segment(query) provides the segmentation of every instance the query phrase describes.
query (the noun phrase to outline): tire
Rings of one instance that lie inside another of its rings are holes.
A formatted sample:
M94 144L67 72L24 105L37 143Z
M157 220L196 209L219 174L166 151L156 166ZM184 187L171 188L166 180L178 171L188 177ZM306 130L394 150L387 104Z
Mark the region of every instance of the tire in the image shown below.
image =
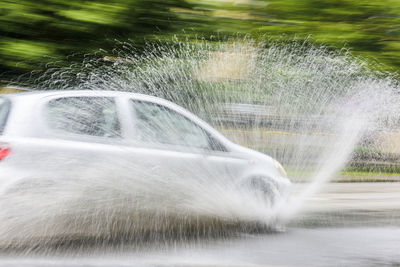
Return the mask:
M255 177L252 177L246 180L246 186L257 195L260 196L272 206L275 204L278 199L280 195L279 191L276 186L273 182L271 178L259 176Z

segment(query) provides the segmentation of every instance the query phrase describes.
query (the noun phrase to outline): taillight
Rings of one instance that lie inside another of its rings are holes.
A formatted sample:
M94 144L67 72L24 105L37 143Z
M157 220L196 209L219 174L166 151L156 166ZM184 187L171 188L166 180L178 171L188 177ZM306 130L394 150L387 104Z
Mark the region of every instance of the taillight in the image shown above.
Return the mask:
M8 145L6 144L0 144L0 160L1 160L6 157L10 154L10 149Z

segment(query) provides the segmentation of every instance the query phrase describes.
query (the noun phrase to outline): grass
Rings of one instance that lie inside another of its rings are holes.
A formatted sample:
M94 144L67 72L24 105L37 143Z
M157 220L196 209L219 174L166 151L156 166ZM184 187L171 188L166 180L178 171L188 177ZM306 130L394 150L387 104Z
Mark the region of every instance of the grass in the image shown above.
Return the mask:
M352 171L342 171L338 176L337 178L333 179L333 182L400 182L400 173L386 172L374 172Z
M351 170L345 169L335 176L332 180L332 182L400 182L400 173L396 172L365 171L350 169ZM308 182L312 180L313 174L313 170L309 169L301 170L292 170L288 169L288 175L291 180L295 182Z

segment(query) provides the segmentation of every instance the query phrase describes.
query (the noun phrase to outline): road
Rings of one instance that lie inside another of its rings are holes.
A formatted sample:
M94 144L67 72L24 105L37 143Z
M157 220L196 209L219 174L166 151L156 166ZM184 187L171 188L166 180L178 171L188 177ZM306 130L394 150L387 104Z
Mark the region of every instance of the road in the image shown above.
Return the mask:
M166 242L165 244L131 245L80 251L45 251L39 254L3 254L0 261L0 266L108 266L294 266L400 266L400 183L333 183L328 185L318 194L307 200L303 212L288 225L286 231L282 232L259 234L242 233L234 237L216 239L181 242ZM297 192L303 190L306 185L298 184L294 186Z
M310 224L314 226L366 226L400 226L400 183L330 183L323 188L322 191L307 200L304 206L303 212L290 224L298 226L306 226ZM294 190L298 192L304 189L306 184L297 184Z

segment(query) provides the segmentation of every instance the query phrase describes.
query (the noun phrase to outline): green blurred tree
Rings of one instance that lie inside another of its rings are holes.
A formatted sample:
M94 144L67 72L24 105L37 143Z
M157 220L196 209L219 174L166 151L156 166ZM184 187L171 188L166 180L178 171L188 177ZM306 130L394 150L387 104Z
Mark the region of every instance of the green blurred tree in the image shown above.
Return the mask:
M282 41L296 39L306 39L334 48L348 47L356 54L369 58L376 59L385 65L372 67L398 71L400 67L400 1L396 0L276 0L227 0L223 1L199 0L187 0L196 7L196 13L190 10L186 12L182 10L181 15L186 18L195 18L206 23L197 27L197 31L209 34L223 33L234 34L250 34L256 38L262 38L276 39Z
M84 53L93 53L101 48L108 50L119 44L115 40L123 41L132 40L139 49L145 39L150 40L155 37L164 40L171 40L172 34L194 39L200 37L208 38L214 40L220 37L244 34L249 34L256 39L272 38L282 40L307 39L335 48L346 46L359 55L375 59L384 65L374 65L373 67L398 71L400 67L400 1L395 0L228 0L44 0L0 0L0 71L5 79L39 68L38 64L57 61L67 64L81 60ZM76 53L80 54L75 57L65 57Z
M130 39L137 40L139 46L146 36L154 34L167 34L179 31L181 23L175 13L170 10L174 7L191 8L184 0L93 0L89 1L73 0L66 1L60 0L2 0L0 6L0 73L3 73L3 77L11 77L38 68L38 64L62 60L67 56L77 53L81 54L94 52L101 48L105 49L112 48L116 44L115 40L124 41ZM71 56L68 61L72 60Z

